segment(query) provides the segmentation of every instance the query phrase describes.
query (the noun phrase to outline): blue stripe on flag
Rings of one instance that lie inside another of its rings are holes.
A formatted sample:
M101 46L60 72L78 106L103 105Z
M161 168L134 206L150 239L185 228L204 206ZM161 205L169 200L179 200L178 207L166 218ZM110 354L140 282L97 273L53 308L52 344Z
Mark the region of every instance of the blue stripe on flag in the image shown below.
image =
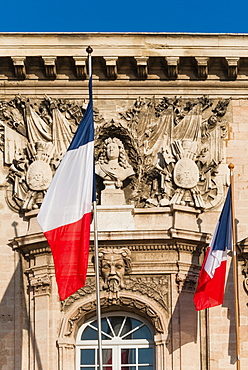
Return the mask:
M231 249L232 243L232 222L231 211L232 213L231 206L231 189L229 186L229 188L225 203L219 220L218 229L216 233L215 238L213 242L212 250L220 250Z
M71 150L76 149L81 146L86 144L89 142L94 141L94 124L93 111L92 90L92 76L89 81L89 90L90 100L84 115L80 123L72 141L67 151Z

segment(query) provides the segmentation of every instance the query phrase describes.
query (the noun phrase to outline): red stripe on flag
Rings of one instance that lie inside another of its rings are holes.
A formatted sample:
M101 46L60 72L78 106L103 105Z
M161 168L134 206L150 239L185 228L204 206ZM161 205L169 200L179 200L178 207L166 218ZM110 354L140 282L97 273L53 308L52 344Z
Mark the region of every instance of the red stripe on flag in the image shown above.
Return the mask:
M194 300L195 307L197 311L207 308L212 307L219 305L223 303L224 291L225 280L226 268L226 260L222 261L221 265L216 269L213 278L210 277L204 269L206 261L208 257L209 251L209 247L204 259L204 262L201 269L198 282L198 286L195 293Z
M50 231L44 233L48 241L51 248L54 260L56 277L60 299L63 300L85 285L88 261L90 231L91 213L86 213L80 220L71 224L65 225Z

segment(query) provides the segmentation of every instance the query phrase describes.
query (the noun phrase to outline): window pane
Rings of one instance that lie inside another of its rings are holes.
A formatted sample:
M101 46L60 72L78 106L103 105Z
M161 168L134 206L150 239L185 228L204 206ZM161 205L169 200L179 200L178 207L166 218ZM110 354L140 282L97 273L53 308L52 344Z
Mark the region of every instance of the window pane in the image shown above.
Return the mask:
M153 366L139 366L138 369L141 370L153 370Z
M141 364L149 364L149 365L153 363L153 349L151 348L140 348L142 349L138 349L138 363Z
M121 326L122 322L123 324L124 317L118 316L114 316L110 318L109 317L110 322L116 336L118 336Z
M103 361L103 365L108 365L112 364L112 349L103 349L102 352Z
M81 349L80 354L80 365L94 365L95 363L95 350L93 349Z
M95 367L90 367L86 366L88 367L80 367L80 370L95 370Z
M134 348L130 349L121 349L121 364L136 364L136 349Z
M130 366L126 365L128 366L123 366L122 365L121 370L136 370L136 366Z
M81 339L82 340L96 340L98 339L98 335L97 331L89 327L87 327L82 334Z
M113 337L112 333L107 322L106 318L103 318L101 321L101 328L102 332L104 332L108 334L112 337ZM102 335L102 340L111 340L111 338L103 334ZM91 325L98 329L98 325L97 321L94 321ZM98 339L98 335L97 333L97 338L95 339Z
M142 326L141 328L134 332L133 333L132 339L152 339L152 335L149 329L146 325Z

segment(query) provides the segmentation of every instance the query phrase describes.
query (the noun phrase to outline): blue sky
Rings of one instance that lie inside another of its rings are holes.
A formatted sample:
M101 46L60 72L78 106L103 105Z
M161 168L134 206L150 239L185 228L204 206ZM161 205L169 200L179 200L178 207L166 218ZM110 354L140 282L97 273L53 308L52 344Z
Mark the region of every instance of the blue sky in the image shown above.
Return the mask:
M220 0L187 0L120 0L72 0L4 0L0 0L1 12L0 32L190 32L213 33L248 33L248 1Z

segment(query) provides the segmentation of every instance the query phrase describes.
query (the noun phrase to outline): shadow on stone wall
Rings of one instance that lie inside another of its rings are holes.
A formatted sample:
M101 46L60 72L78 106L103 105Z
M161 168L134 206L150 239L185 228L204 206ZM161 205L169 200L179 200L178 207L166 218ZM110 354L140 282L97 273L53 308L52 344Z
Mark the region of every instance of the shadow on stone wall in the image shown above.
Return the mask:
M24 369L26 363L27 369L30 358L31 351L35 353L37 370L47 370L42 367L39 352L33 331L30 325L30 319L27 306L25 301L25 297L23 275L21 264L19 260L14 273L0 302L0 368L8 370L20 370ZM18 253L15 258L19 258Z
M167 337L169 353L172 353L181 348L186 344L194 342L195 344L197 340L197 313L194 306L193 299L193 294L189 292L182 291L179 295L173 312L171 318L169 322L168 331L168 337Z
M223 307L227 307L227 318L229 319L230 323L229 323L228 354L230 357L230 363L235 365L236 361L236 344L235 323L235 304L234 291L233 270L233 262L231 262L227 278L224 298Z

